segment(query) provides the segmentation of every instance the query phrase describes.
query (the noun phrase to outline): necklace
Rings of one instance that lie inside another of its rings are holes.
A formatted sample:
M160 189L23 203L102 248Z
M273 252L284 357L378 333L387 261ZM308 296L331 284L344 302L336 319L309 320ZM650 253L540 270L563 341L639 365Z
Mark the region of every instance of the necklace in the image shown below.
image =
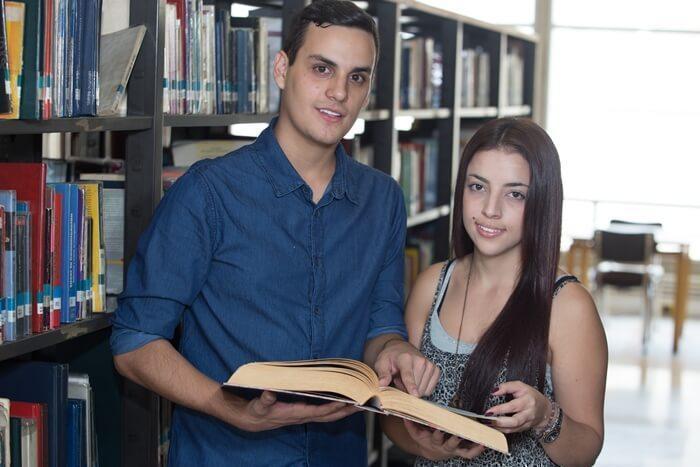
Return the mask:
M472 268L472 264L470 260L470 262L467 277L463 303L459 328L456 344L455 354L459 354L459 347L461 339L461 335L465 312L467 302L468 292L471 276Z

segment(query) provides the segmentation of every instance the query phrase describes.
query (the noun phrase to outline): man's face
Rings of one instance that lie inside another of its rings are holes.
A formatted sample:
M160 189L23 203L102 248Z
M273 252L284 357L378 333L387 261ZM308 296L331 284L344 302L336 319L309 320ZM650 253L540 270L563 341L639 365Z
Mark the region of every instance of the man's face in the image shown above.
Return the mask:
M335 146L353 125L362 107L366 104L370 89L371 75L376 53L372 35L362 29L340 26L319 27L311 23L306 31L303 43L297 54L293 65L289 66L286 54L280 51L275 61L275 79L280 88L284 90L279 120L292 134L285 135L296 139L300 137L307 143L317 146Z

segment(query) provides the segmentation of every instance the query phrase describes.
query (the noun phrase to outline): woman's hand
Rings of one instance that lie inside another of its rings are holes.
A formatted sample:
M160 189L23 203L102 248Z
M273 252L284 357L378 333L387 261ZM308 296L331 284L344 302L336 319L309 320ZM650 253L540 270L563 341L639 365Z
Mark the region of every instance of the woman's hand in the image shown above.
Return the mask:
M497 420L492 420L490 426L504 433L512 433L525 431L530 429L541 430L545 428L549 420L551 409L551 402L541 393L534 388L520 381L511 381L499 385L492 394L495 396L512 395L513 399L506 403L491 407L486 413L487 416L498 416Z
M416 443L418 447L419 455L427 459L435 461L448 459L457 456L472 460L486 449L483 445L479 445L455 436L448 435L438 430L433 430L411 421L404 419L404 425L409 435Z

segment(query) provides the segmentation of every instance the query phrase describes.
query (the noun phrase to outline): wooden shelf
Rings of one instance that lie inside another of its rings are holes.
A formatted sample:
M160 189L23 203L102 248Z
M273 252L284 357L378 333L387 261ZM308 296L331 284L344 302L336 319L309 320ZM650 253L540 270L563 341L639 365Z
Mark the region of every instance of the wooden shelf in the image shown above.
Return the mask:
M375 109L373 110L367 110L360 112L358 118L364 119L366 121L375 121L386 120L390 118L390 111L387 109Z
M6 120L0 121L0 135L17 134L34 134L62 132L78 133L83 132L120 131L132 131L147 130L151 128L152 124L152 117L148 116L129 116L125 117L89 117L67 118L59 118L47 120Z
M433 221L450 214L450 209L449 205L445 205L427 210L415 215L409 217L407 221L407 227L409 228L424 224Z
M236 114L214 115L164 115L164 126L169 127L223 127L235 124L254 123L267 123L277 114L267 113L265 114Z
M33 352L48 347L85 335L107 328L111 326L111 313L95 313L92 317L73 323L63 325L57 329L38 334L27 336L14 341L10 341L0 344L0 361L2 361Z
M457 111L460 118L489 118L498 116L498 107L471 107L469 108L461 108Z
M498 114L499 117L510 117L527 116L531 115L531 107L527 105L521 106L509 106L500 108Z
M405 116L414 118L418 120L443 119L451 117L451 110L448 108L431 108L429 109L401 109L397 112L397 116L403 117Z

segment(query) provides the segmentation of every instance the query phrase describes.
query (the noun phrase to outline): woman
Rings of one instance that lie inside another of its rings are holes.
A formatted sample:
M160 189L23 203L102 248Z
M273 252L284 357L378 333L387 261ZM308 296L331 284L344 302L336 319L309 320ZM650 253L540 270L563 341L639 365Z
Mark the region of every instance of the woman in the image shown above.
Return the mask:
M590 295L575 278L558 269L563 194L558 153L546 132L529 120L508 118L490 121L475 134L465 148L459 167L453 217L454 260L432 266L419 276L407 303L406 318L410 339L441 371L440 380L430 400L495 417L489 424L508 435L510 456L394 418L383 419L386 434L401 448L418 456L417 465L593 465L603 443L603 404L607 363L607 346L603 328Z

